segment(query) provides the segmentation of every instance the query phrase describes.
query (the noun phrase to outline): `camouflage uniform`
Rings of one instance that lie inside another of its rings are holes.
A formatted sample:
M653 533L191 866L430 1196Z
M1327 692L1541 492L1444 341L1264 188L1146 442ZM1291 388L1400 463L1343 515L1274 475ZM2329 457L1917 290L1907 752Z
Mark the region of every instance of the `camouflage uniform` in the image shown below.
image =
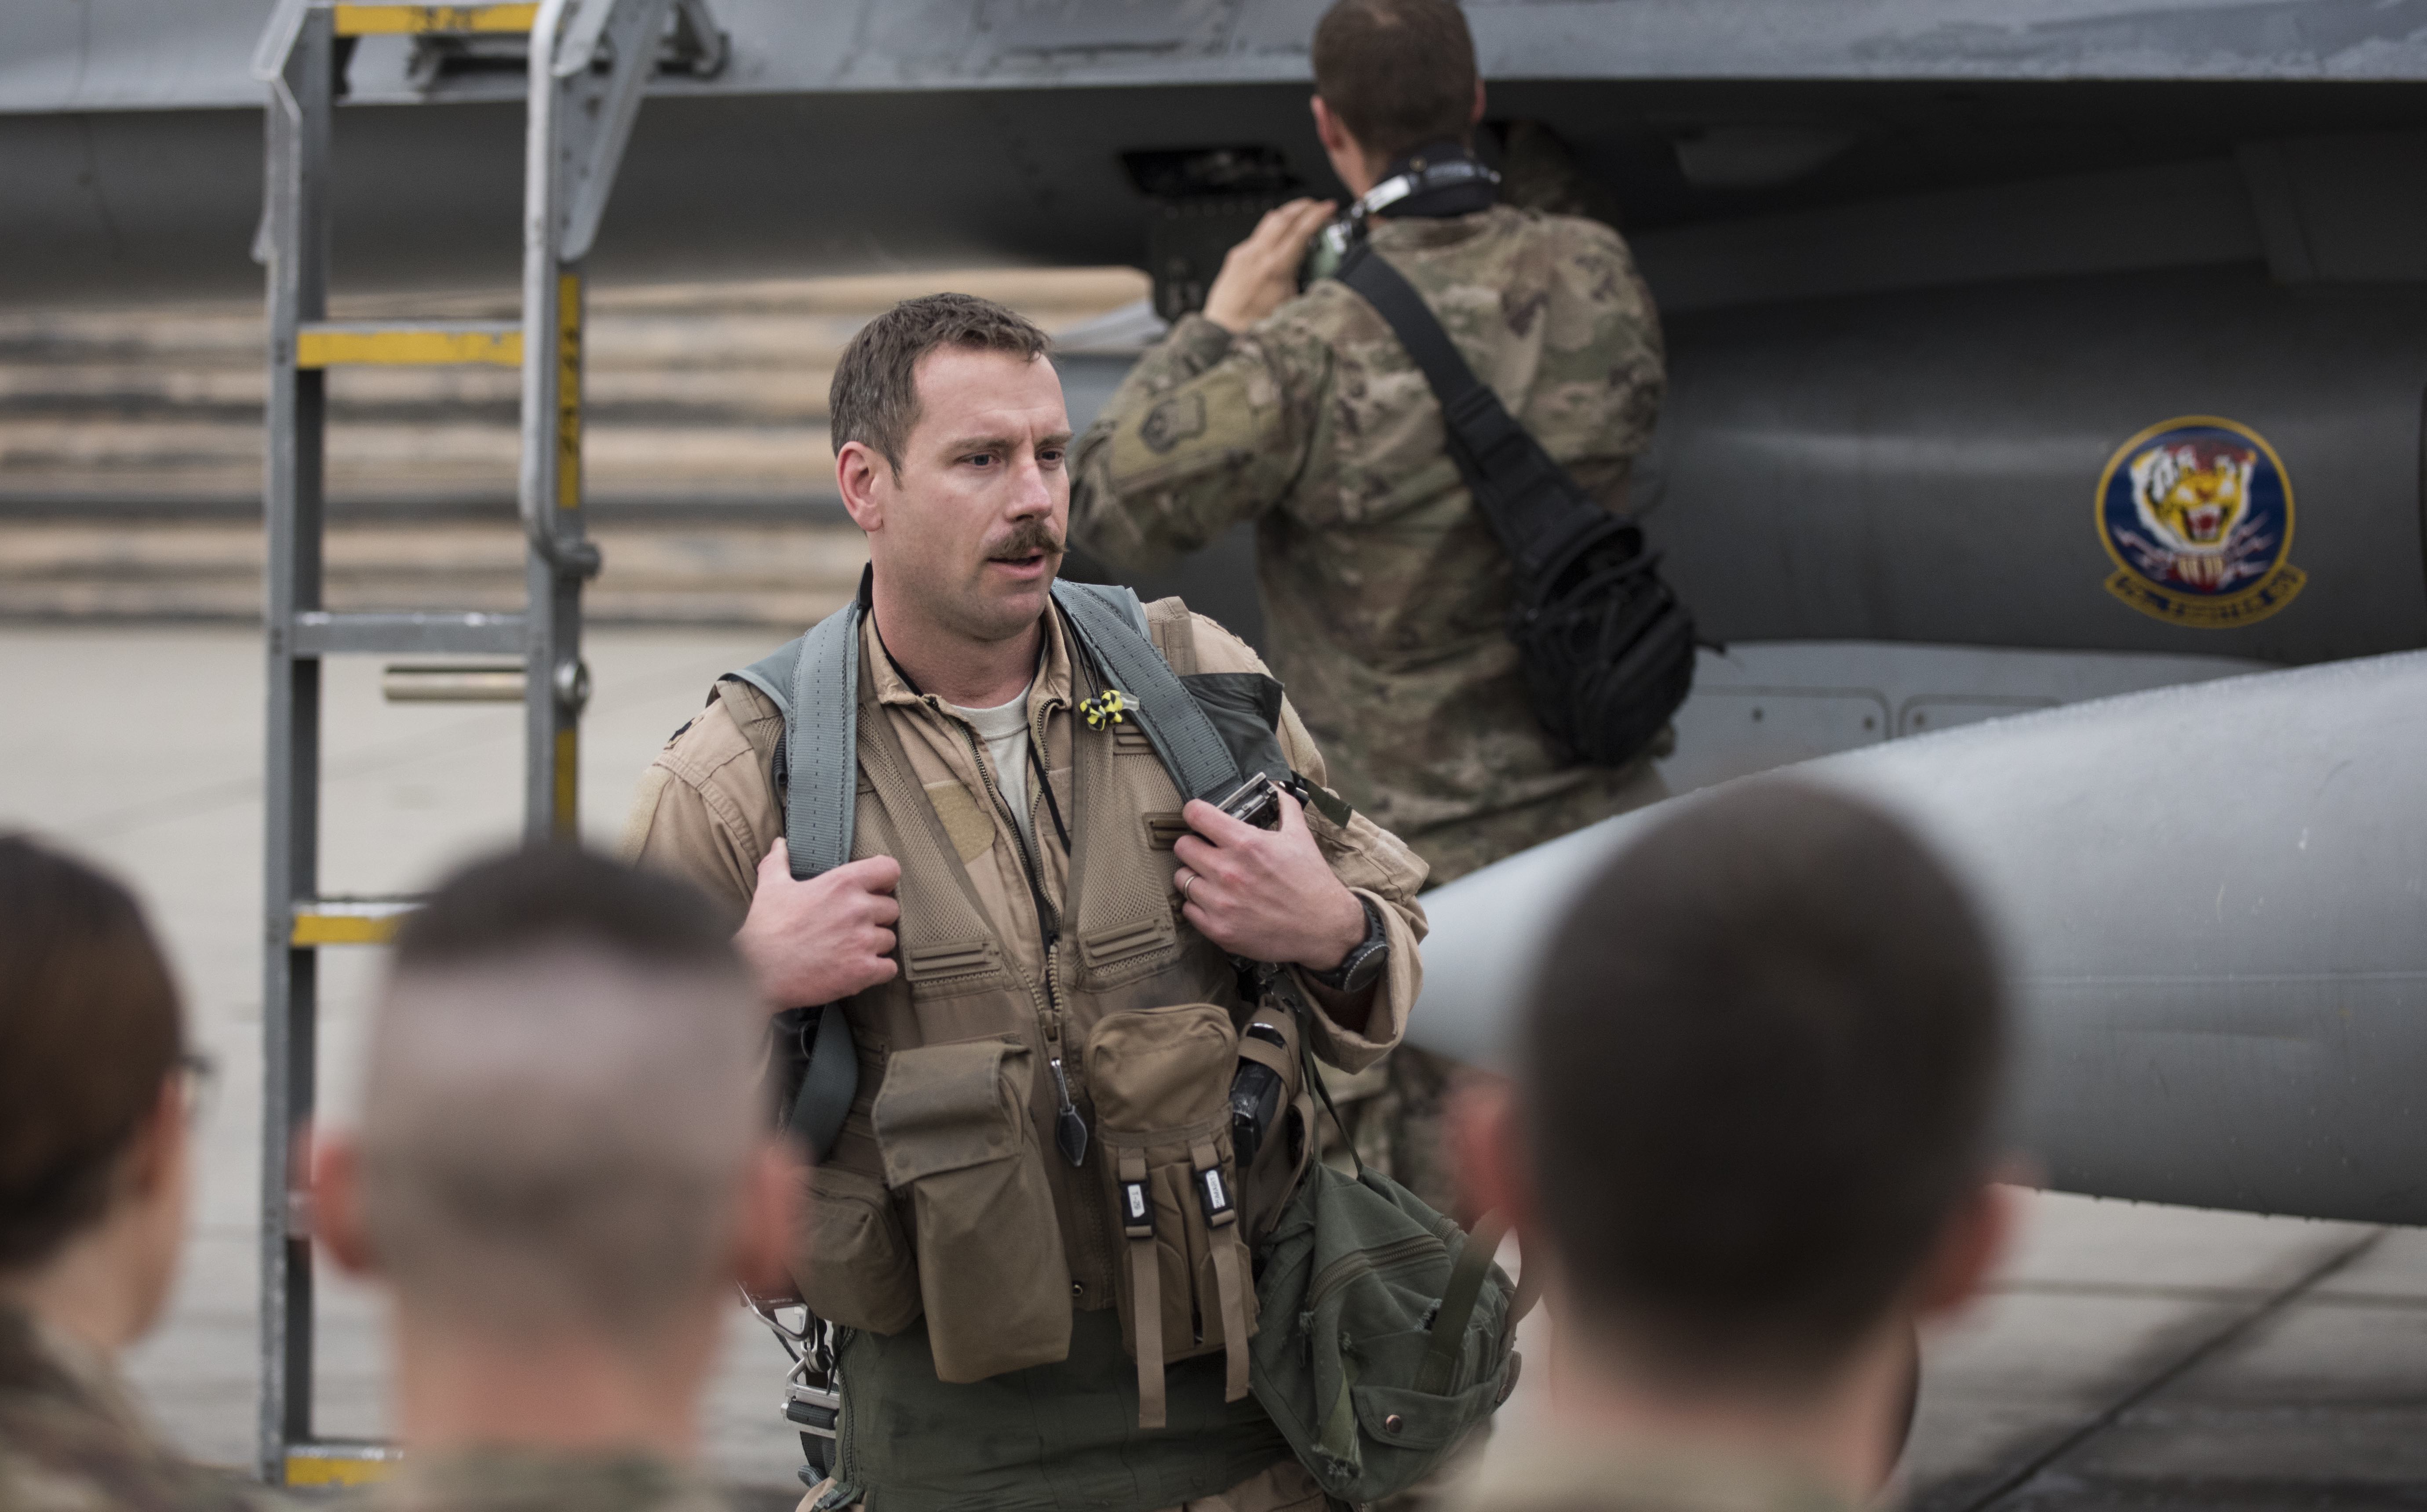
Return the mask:
M1378 314L1342 285L1322 281L1240 336L1197 316L1186 317L1142 360L1074 448L1072 535L1099 558L1132 572L1151 571L1252 518L1271 661L1328 758L1336 789L1428 861L1436 884L1664 794L1648 758L1618 770L1566 764L1531 713L1504 621L1512 594L1510 567L1445 451L1440 409L1425 381ZM1502 205L1462 217L1376 220L1371 243L1421 291L1477 375L1584 487L1613 509L1623 507L1631 461L1649 440L1663 392L1663 348L1655 312L1621 237L1604 223ZM1333 1084L1361 1106L1354 1122L1360 1152L1438 1206L1450 1206L1435 1114L1447 1067L1403 1051L1376 1071ZM1556 155L1528 150L1526 177L1568 183Z
M1857 1512L1858 1504L1800 1469L1744 1453L1688 1452L1621 1439L1552 1441L1494 1457L1488 1474L1467 1484L1446 1503L1448 1512Z
M135 1407L115 1374L97 1355L43 1328L23 1310L0 1304L0 1507L8 1512L255 1512L277 1504L269 1494L226 1473L193 1465L164 1446Z
M634 1452L613 1456L494 1448L426 1456L407 1455L396 1475L375 1487L361 1503L367 1512L727 1512L725 1501L693 1473L662 1459Z

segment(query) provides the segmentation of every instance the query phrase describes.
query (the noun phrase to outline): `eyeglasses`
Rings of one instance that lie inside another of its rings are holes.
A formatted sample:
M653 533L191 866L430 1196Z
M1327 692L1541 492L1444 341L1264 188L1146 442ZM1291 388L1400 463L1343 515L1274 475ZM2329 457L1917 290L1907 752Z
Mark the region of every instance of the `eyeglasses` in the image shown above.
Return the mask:
M177 1079L188 1128L198 1128L205 1122L215 1103L218 1085L218 1065L214 1058L203 1051L189 1050L178 1056L172 1075Z

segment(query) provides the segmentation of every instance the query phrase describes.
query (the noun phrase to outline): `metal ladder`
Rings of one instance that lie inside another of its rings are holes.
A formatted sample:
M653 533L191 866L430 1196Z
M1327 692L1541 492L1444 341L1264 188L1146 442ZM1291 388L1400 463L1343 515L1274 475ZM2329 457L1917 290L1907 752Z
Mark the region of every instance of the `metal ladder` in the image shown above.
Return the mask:
M258 1472L269 1484L299 1488L352 1485L383 1475L397 1451L377 1443L318 1439L313 1432L314 1319L310 1213L294 1147L316 1105L318 950L389 939L411 898L322 898L318 890L321 661L336 655L511 658L520 675L484 680L525 705L525 837L536 842L576 836L579 718L590 690L580 649L582 587L600 563L583 530L581 465L583 259L590 251L649 75L661 67L705 75L722 67L725 46L701 0L549 0L438 6L282 0L254 58L254 74L268 85L266 208L256 252L268 264L267 687L263 1127ZM529 76L521 320L517 321L330 321L328 315L333 110L356 38L412 36L419 47L526 41ZM525 611L330 612L323 602L326 371L336 366L471 364L518 366L522 372L519 511L528 546Z

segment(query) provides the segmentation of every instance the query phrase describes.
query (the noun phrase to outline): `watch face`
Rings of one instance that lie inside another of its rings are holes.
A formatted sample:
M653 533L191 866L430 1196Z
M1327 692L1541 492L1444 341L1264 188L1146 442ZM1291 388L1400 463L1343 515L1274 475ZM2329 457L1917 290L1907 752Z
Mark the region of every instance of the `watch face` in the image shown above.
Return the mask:
M1378 978L1387 960L1388 945L1378 944L1361 948L1353 960L1347 964L1342 977L1342 990L1349 992L1361 991Z

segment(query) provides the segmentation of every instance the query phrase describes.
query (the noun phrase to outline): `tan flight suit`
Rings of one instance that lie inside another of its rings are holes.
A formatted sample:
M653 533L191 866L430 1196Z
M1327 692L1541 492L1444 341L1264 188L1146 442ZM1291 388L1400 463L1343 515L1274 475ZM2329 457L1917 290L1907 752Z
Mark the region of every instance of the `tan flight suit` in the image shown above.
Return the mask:
M1073 448L1072 537L1122 570L1150 571L1252 519L1270 658L1331 760L1335 788L1425 858L1434 885L1666 794L1648 758L1617 770L1569 764L1533 718L1505 620L1512 593L1510 567L1446 452L1440 407L1424 377L1378 314L1343 285L1323 280L1241 335L1190 315L1144 357ZM1653 303L1617 231L1594 220L1503 205L1462 217L1376 220L1371 244L1423 294L1470 366L1554 458L1611 509L1624 508L1632 460L1649 442L1664 392L1664 345ZM1354 1081L1333 1080L1364 1159L1446 1211L1453 1203L1438 1114L1449 1064L1411 1049ZM1577 177L1539 132L1510 141L1509 191L1574 204Z
M656 1456L637 1453L612 1456L494 1448L432 1455L408 1455L395 1475L376 1486L356 1503L367 1512L727 1512L727 1504L693 1471Z
M1623 1438L1588 1441L1579 1437L1561 1437L1525 1445L1523 1452L1494 1455L1486 1473L1468 1481L1446 1500L1443 1512L1859 1512L1859 1505L1800 1469L1738 1453L1698 1452Z
M0 1304L0 1508L9 1512L257 1512L282 1504L273 1495L225 1471L196 1466L165 1446L133 1404L114 1371L95 1353L41 1326L22 1309Z
M859 1094L831 1156L814 1173L814 1212L794 1276L811 1308L854 1330L843 1351L842 1493L863 1487L877 1508L1161 1507L1226 1495L1234 1512L1296 1504L1313 1491L1225 1346L1253 1290L1238 1253L1197 1235L1188 1249L1142 1250L1116 1226L1113 1184L1122 1070L1107 1049L1152 1039L1157 1011L1199 1003L1173 1083L1218 1107L1238 1062L1233 1033L1250 1010L1229 957L1181 921L1172 882L1181 799L1135 723L1090 729L1072 707L1099 692L1053 612L1027 708L1052 801L1031 781L1029 840L1009 813L977 732L939 701L913 691L865 625L855 858L887 853L904 862L898 977L845 1005L862 1061ZM644 776L625 844L633 860L685 875L744 912L761 858L785 826L770 769L784 728L774 706L746 683L725 680L709 708L672 739ZM1307 821L1338 877L1378 908L1391 942L1390 966L1355 1030L1353 1006L1305 976L1314 1054L1350 1072L1374 1063L1399 1041L1419 984L1423 863L1362 814L1341 826L1310 810ZM1148 609L1157 645L1180 675L1263 672L1252 651L1211 621L1168 599ZM1146 1284L1158 1285L1165 1369L1154 1382L1128 1358L1123 1313ZM1080 1167L1056 1153L1057 1058L1093 1137ZM1185 1171L1156 1167L1158 1245L1192 1222ZM1328 781L1323 757L1285 702L1278 732L1284 756L1310 781ZM1194 1148L1228 1154L1228 1121L1209 1117ZM1166 1425L1140 1428L1141 1401L1159 1387Z

